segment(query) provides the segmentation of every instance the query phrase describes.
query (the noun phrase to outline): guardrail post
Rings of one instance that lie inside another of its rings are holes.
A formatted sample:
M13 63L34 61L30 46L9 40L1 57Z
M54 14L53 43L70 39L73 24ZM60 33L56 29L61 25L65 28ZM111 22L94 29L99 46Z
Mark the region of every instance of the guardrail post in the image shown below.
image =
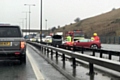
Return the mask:
M102 51L100 51L100 58L102 58Z
M112 56L110 52L108 52L109 54L109 58L111 61Z
M51 48L51 60L53 60L53 50Z
M58 52L56 50L56 62L58 62Z
M76 59L74 58L72 58L73 66L73 68L76 68Z
M93 48L93 52L92 56L95 56L95 50Z
M74 58L72 58L72 62L73 70L73 76L76 76L76 59Z
M43 49L43 53L47 54L46 53L45 50L45 46Z
M93 63L89 63L89 72L90 76L92 74L94 74L94 68Z
M49 49L47 47L47 56L49 59Z
M84 54L84 49L82 45L81 49L81 53Z
M65 54L62 54L62 58L63 64L63 68L65 68Z

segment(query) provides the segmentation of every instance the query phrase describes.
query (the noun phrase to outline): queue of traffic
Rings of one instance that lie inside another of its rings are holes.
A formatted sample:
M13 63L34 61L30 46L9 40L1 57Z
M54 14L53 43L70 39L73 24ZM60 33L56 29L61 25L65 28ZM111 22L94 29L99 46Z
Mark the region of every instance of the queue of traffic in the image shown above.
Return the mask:
M83 32L84 31L68 31L66 34L65 38L64 39L63 35L58 35L58 34L46 36L44 35L42 35L42 42L53 46L57 47L62 45L63 47L67 49L68 46L85 47L86 48L100 49L101 48L101 44L99 36L98 37L97 33L93 33L93 37L92 35L91 39L85 38L85 36ZM36 36L33 37L35 38L30 38L30 41L39 42L41 42L40 39L40 35L36 35Z

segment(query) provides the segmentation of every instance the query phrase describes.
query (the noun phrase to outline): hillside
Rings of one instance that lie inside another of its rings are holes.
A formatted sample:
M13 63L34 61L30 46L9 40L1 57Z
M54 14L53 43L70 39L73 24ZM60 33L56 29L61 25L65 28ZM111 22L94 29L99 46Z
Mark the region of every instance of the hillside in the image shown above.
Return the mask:
M120 9L117 9L113 10L109 12L99 15L89 18L82 20L80 22L68 25L61 27L58 29L54 30L54 32L64 31L62 32L64 32L72 30L81 30L79 29L83 30L88 37L92 36L93 33L96 32L99 34L97 35L104 36L120 36Z

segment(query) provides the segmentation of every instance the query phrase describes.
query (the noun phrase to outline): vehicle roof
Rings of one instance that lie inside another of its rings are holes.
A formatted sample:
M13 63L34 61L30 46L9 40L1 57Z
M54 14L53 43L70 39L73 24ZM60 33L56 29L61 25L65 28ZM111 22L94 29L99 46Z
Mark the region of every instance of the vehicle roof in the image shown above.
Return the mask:
M46 36L46 38L48 37L52 37L50 36Z
M0 27L4 27L2 26L9 27L20 27L17 25L0 25Z

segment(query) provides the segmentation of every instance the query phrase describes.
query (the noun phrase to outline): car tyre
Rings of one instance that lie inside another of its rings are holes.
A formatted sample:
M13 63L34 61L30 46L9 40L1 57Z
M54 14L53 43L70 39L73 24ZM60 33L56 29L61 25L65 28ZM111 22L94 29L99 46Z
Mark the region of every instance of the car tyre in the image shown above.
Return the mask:
M98 49L98 46L95 44L93 44L89 47L92 49Z

